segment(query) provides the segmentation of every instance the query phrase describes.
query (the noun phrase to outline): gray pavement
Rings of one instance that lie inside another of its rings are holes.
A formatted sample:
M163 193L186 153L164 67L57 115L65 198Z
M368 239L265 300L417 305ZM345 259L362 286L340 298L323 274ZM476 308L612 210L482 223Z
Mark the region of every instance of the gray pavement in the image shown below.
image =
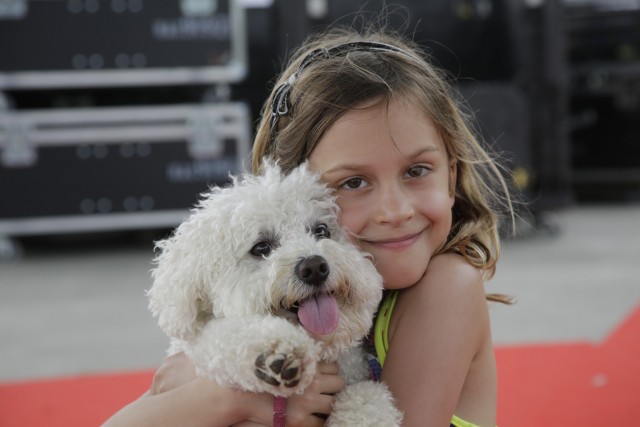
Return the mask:
M24 257L19 260L0 264L0 381L4 381L154 368L163 359L168 341L156 325L147 309L145 290L151 285L149 272L153 255L150 238L133 241L79 242L61 239L27 248ZM500 346L540 343L602 341L640 302L640 204L629 205L572 207L555 214L561 232L556 236L540 233L507 241L496 277L486 286L489 292L507 293L516 297L519 302L513 306L491 305L492 324L496 345Z

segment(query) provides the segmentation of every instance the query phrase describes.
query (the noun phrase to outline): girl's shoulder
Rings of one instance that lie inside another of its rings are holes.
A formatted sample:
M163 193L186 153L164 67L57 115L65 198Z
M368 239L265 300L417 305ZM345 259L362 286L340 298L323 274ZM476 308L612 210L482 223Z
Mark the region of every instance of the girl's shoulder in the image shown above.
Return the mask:
M424 275L416 285L418 288L423 289L427 292L444 292L451 295L455 295L461 292L465 294L481 295L484 300L484 281L482 271L468 262L463 256L456 253L449 252L434 256L430 261Z
M456 252L445 252L433 256L429 262L427 272L428 272L430 266L431 269L438 268L447 268L461 271L459 272L476 273L482 276L481 270L474 266L469 262L460 254Z
M485 293L483 276L481 271L467 262L463 257L454 253L445 253L432 257L426 272L419 282L412 286L401 290L398 296L398 312L393 326L398 327L402 317L411 317L411 324L416 325L429 329L435 325L446 329L451 328L464 331L463 336L474 341L477 336L485 333L488 310Z
M465 391L469 374L486 368L476 368L473 362L490 347L490 330L488 318L488 308L485 297L482 272L467 262L462 256L451 253L444 253L431 258L426 272L419 282L398 292L396 307L392 315L389 327L389 349L383 375L383 379L403 402L423 414L438 414L441 421L455 413L463 418L469 414L475 415L477 411L465 410L471 398ZM489 386L482 385L480 390L489 390Z

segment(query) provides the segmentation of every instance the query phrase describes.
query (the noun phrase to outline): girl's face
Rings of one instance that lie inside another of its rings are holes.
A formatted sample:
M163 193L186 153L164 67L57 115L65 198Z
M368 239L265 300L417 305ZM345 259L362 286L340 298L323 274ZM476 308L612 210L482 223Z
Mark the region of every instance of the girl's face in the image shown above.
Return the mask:
M362 250L371 254L387 289L401 289L415 284L425 272L431 256L445 241L451 227L456 171L456 164L448 159L444 144L431 120L416 105L400 100L392 100L386 109L384 103L369 102L348 112L333 124L320 140L309 158L311 169L320 173L325 181L336 190L337 202L340 208L340 223L352 233L354 241Z

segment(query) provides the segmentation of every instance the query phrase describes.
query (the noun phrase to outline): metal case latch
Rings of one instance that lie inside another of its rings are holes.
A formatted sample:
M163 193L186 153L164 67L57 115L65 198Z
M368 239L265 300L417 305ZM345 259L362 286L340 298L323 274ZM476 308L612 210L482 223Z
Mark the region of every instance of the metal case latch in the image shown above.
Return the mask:
M4 121L0 115L0 143L0 161L3 166L15 168L20 167L28 167L34 165L37 161L37 153L32 140L32 134L33 126L31 123L12 114L7 114Z
M194 111L187 117L188 147L190 155L195 159L207 159L218 158L223 154L224 146L223 142L217 130L221 121L220 117L212 117L200 111Z
M0 0L0 20L16 20L24 18L28 12L28 4L27 0Z

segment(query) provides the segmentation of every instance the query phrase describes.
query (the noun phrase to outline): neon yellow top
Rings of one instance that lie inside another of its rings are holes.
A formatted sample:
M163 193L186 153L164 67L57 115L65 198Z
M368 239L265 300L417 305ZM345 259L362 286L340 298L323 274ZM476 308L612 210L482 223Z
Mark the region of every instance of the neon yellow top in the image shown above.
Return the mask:
M378 312L374 330L374 340L376 353L381 366L383 366L386 359L386 355L389 347L388 342L388 330L392 312L394 308L398 295L398 291L390 291L384 299Z
M390 291L383 301L378 313L374 329L374 342L377 356L381 366L384 366L387 352L389 347L388 342L388 330L392 312L395 306L398 294L398 291ZM466 421L454 415L450 425L453 427L479 427L474 424Z

